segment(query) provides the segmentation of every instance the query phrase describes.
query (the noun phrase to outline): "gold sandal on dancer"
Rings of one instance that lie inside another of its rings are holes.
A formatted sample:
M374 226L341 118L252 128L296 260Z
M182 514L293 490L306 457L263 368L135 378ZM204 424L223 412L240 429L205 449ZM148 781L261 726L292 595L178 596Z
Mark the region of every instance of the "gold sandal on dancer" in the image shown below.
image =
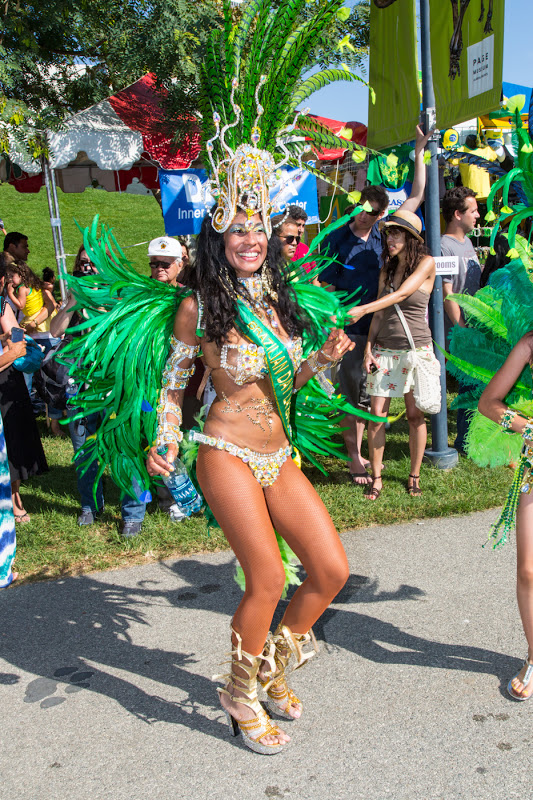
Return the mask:
M408 480L407 487L407 493L412 497L418 497L422 495L422 491L419 484L420 475L409 474L409 478L412 482L411 484Z
M524 701L530 698L533 694L533 681L531 680L533 676L533 663L530 662L528 655L522 668L508 683L507 690L510 696L514 699L520 701ZM522 691L517 691L514 686L515 682L522 684ZM518 677L524 666L526 670L522 679ZM527 693L526 689L530 683L532 684L530 689Z
M318 646L312 630L305 634L294 634L288 626L280 624L271 639L275 648L274 658L276 670L264 679L258 678L268 697L266 703L270 712L291 720L299 718L292 715L289 710L292 706L298 708L301 713L303 707L301 702L287 684L287 676L290 659L294 657L295 663L290 672L294 671L302 666L318 652ZM304 653L303 648L310 643L314 646L311 651Z
M271 755L281 752L287 743L278 742L269 745L259 741L267 736L279 736L283 733L271 720L260 703L257 696L257 672L265 660L273 671L276 667L272 653L263 653L258 656L254 656L242 650L242 640L239 634L232 630L233 635L237 638L236 648L230 652L232 668L236 667L245 673L247 677L242 677L232 671L228 674L213 676L213 680L223 680L227 686L217 689L220 698L225 695L235 702L248 707L254 712L255 716L251 719L243 721L236 720L229 711L223 708L232 735L236 737L241 734L245 745L256 753Z
M378 499L382 491L383 485L379 489L375 485L375 481L382 480L381 476L372 476L372 480L363 493L363 498L374 501Z

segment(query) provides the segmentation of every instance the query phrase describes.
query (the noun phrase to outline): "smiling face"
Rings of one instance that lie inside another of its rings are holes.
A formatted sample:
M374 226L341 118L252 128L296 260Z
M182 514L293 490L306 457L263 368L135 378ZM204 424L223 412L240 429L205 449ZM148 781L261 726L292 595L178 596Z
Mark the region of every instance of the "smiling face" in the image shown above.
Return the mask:
M234 218L227 231L223 234L225 247L225 254L228 261L235 271L238 277L243 278L252 276L262 265L266 259L268 240L265 229L259 214L255 215L248 221L247 215L243 212L239 212Z

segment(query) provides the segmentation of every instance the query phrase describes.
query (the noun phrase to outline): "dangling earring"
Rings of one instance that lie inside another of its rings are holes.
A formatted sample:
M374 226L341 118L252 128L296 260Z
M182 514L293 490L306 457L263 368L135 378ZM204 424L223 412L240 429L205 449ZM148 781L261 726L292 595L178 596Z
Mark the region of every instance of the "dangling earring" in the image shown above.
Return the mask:
M261 279L263 298L270 297L274 302L278 302L278 296L273 287L272 276L272 272L267 258L263 265L261 273Z

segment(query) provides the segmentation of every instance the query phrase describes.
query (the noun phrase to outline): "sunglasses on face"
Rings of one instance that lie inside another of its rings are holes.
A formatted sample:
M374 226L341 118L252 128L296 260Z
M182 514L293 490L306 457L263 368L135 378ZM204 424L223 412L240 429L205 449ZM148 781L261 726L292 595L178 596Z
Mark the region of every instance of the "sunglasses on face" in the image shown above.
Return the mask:
M375 209L373 207L371 211L366 211L365 209L365 213L369 216L376 217L382 212L378 209Z
M290 235L286 236L279 237L281 238L289 245L294 243L299 244L301 240L301 236L299 235Z
M161 268L166 270L169 269L172 265L172 263L165 262L161 261L152 261L154 262L150 262L150 268L152 269L156 269Z
M393 238L397 238L401 235L405 233L404 229L397 227L386 227L383 232L386 238L392 237Z

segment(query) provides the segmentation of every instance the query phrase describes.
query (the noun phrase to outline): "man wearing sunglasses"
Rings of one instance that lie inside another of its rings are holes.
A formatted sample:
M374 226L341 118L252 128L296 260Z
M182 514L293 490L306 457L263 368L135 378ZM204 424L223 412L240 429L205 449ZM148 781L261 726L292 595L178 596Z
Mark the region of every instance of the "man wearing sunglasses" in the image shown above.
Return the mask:
M280 238L282 255L286 262L290 262L294 260L296 249L301 240L301 237L298 230L298 225L296 221L282 214L272 219L273 231Z
M178 286L178 279L183 269L182 254L182 248L180 244L177 240L170 237L163 236L155 239L150 242L148 248L148 254L150 265L151 277L156 280L174 286Z
M367 209L360 212L346 225L336 230L324 240L321 250L336 258L339 263L330 265L319 276L321 282L350 293L357 291L357 301L362 305L376 300L382 259L382 238L378 228L379 221L385 216L389 203L388 194L383 186L366 186L361 193L359 205L367 204ZM337 375L341 390L353 406L370 411L370 398L366 391L366 373L363 368L363 356L372 317L367 315L345 329L347 333L356 346L353 351L347 353L340 366ZM350 457L349 470L351 480L358 485L366 485L372 481L367 471L368 461L361 456L361 449L365 422L355 415L349 415L343 420L345 446ZM423 161L424 149L428 139L417 125L415 148L414 173L411 194L403 204L402 209L416 212L421 204L424 196L426 172Z

